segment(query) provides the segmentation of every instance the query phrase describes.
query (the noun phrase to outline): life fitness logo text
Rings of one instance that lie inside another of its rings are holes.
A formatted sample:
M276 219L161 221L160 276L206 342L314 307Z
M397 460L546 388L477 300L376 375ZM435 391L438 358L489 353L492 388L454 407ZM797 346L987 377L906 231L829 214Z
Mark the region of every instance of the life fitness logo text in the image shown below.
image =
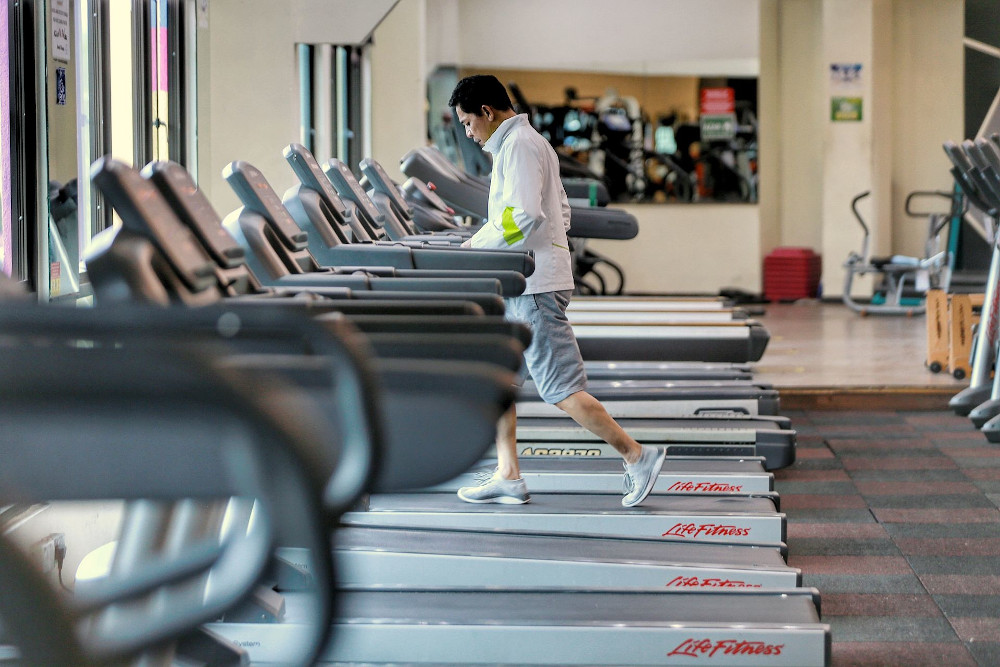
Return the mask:
M734 485L726 483L714 482L679 481L671 485L667 491L697 493L739 493L743 490L743 485Z
M761 584L753 584L738 580L733 580L726 578L702 578L694 576L678 576L666 584L667 587L688 588L762 588Z
M750 533L750 527L742 528L731 525L681 523L677 523L667 531L660 536L665 537L679 537L691 539L697 539L700 537L710 537L727 536L731 537L748 536Z
M705 657L712 658L718 655L735 656L733 655L776 656L781 655L784 644L772 645L757 641L745 641L734 639L728 639L713 641L709 639L697 639L691 638L686 640L670 652L666 656L685 656L697 658Z

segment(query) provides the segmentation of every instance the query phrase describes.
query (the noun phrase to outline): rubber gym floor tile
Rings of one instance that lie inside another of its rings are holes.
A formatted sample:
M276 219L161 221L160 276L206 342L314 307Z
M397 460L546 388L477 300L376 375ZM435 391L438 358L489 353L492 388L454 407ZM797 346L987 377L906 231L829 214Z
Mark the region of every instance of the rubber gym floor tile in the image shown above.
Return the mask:
M831 459L835 458L834 453L825 447L823 448L814 448L808 449L796 448L796 460L799 461L813 459Z
M889 447L856 440L830 440L829 445L831 450L837 455L845 457L888 458L945 457L938 448L931 446L926 442L921 440L909 441L901 441L894 447Z
M986 523L888 523L882 524L893 539L910 538L971 538L975 539L1000 537L1000 524Z
M851 471L850 478L857 484L869 481L900 482L935 482L954 481L965 482L970 478L961 470L957 468L950 469L920 470L898 470L876 469Z
M800 556L815 556L819 555L832 556L901 556L900 551L890 539L878 539L872 540L841 538L787 538L786 542L790 553Z
M924 594L925 590L916 575L912 574L904 575L879 575L863 576L844 574L816 574L803 571L803 587L815 587L821 592L821 596L838 593L891 594Z
M873 425L877 426L891 424L905 424L907 420L896 411L867 411L863 412L847 411L810 411L806 414L815 425L827 427L831 426L852 425Z
M931 432L926 432L920 433L921 437L938 446L945 447L959 446L963 445L972 447L981 445L986 442L984 435L970 426L970 429L963 431Z
M888 538L888 532L881 524L873 523L813 523L798 522L787 524L787 539L798 538L830 538L871 539Z
M928 441L919 437L893 440L875 440L852 438L827 438L827 444L834 452L842 452L854 455L861 455L862 452L873 451L883 453L879 455L904 455L917 456L922 452L936 455L940 454L938 448Z
M974 483L966 481L946 481L942 482L922 481L917 482L860 480L853 483L859 493L867 496L904 495L918 494L927 495L975 494L981 493Z
M986 556L1000 554L1000 538L904 538L894 541L904 555L949 556Z
M953 459L941 455L937 456L903 457L880 457L876 458L855 456L841 458L840 461L845 469L849 471L858 470L877 470L882 469L897 470L953 469L958 467Z
M983 468L1000 468L1000 457L988 456L990 457L953 457L955 464L959 467L964 469Z
M947 617L954 618L991 618L995 624L1000 622L1000 595L934 595L933 599Z
M945 642L846 642L835 641L832 646L831 663L833 667L880 667L895 666L922 667L947 665L951 667L973 667L978 664L972 654L965 645L957 641Z
M959 459L964 458L1000 458L1000 449L994 445L956 448L951 448L944 451L945 454L951 457Z
M973 483L977 489L984 493L994 501L993 495L1000 494L1000 480L986 480L984 481L975 481Z
M797 454L797 460L789 470L822 470L826 471L833 470L841 470L843 467L840 459L835 458L830 452L827 457L821 458L803 458Z
M930 503L935 511L940 511L944 509L952 509L958 511L995 507L984 494L976 492L972 494L910 495L865 495L868 505L875 509L888 508L911 509L923 508ZM929 502L928 496L933 497Z
M823 620L830 624L833 642L872 641L885 641L906 642L919 641L942 642L953 641L957 639L955 631L944 617L931 618L836 616Z
M886 424L878 425L862 424L858 425L847 423L821 429L822 434L828 439L833 438L871 438L875 440L886 440L920 438L921 434L914 428L901 424Z
M800 481L789 481L782 479L776 479L775 490L781 495L782 499L787 495L801 494L812 495L857 495L857 490L851 481L822 481L818 480Z
M871 508L878 521L885 523L989 523L1000 521L1000 512L994 507L982 507L980 508L956 509L935 509L923 508L917 509L905 508L901 509L891 508Z
M867 506L862 496L854 495L808 494L787 494L781 493L781 507L786 513L792 510L805 509L865 509Z
M824 619L834 616L871 616L924 617L938 617L942 615L941 610L928 595L912 595L890 594L881 595L869 594L828 594L821 597L822 614Z
M1000 595L1000 575L935 574L923 574L918 577L928 592L933 595Z
M1000 494L992 493L987 493L986 496L994 506L1000 507Z
M991 665L1000 665L1000 643L981 641L974 641L966 644L969 651L978 661L980 665L986 666Z
M790 524L796 522L816 523L820 521L824 523L875 523L875 518L868 509L797 509L786 512L786 522Z
M834 556L822 555L818 556L798 555L790 550L788 562L788 566L800 568L804 573L815 574L891 575L912 574L913 571L906 559L900 556Z
M995 481L1000 482L1000 468L973 468L961 471L967 478L978 481Z
M955 617L950 619L951 624L960 638L964 641L971 642L1000 642L1000 618L981 618L977 617L963 618Z
M916 555L905 557L913 571L919 575L930 574L963 574L986 575L1000 575L1000 558L993 556L927 556Z
M909 414L899 414L900 418L906 423L921 431L968 431L970 423L967 418L956 415L937 413L927 413L923 414L915 413Z

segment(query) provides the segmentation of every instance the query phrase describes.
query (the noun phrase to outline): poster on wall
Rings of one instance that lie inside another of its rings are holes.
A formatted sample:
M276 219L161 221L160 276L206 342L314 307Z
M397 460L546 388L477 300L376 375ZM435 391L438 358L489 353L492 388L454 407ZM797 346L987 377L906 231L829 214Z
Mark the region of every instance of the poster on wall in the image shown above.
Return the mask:
M52 56L54 60L66 63L70 61L70 25L69 0L53 0L51 5L50 18L51 26Z
M831 63L830 68L830 121L835 122L857 122L863 120L863 65L859 63Z

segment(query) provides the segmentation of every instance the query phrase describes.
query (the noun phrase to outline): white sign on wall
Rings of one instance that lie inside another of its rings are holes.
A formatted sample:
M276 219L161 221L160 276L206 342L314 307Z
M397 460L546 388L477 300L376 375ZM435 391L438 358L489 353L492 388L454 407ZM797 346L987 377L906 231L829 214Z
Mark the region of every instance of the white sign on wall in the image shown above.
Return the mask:
M51 30L52 54L53 59L62 62L68 63L70 59L70 25L69 0L52 0L50 15Z

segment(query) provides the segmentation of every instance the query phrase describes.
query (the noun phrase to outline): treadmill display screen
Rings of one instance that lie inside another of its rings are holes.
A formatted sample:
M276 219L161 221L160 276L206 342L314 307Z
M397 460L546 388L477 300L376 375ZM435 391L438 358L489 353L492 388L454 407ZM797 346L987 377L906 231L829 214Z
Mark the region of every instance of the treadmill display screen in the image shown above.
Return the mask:
M384 194L390 198L395 206L399 209L404 216L409 217L409 207L405 201L400 195L399 191L380 163L367 157L359 164L362 170L372 184L375 190Z
M243 249L225 229L220 218L214 208L194 182L187 170L179 164L167 160L148 164L141 174L155 185L184 224L195 232L220 265L228 268L242 264L245 254Z
M191 231L183 225L154 186L143 178L138 171L122 162L108 158L100 158L92 168L92 179L118 213L125 228L150 239L170 263L181 278L193 289L206 289L214 280L214 265Z
M366 215L381 226L384 219L382 215L374 206L368 196L352 173L343 162L334 158L329 160L327 172L335 184L339 182L341 186L338 190L364 211Z
M323 172L312 153L302 145L293 143L285 148L284 155L303 185L316 191L331 210L341 217L345 217L346 208L327 177Z
M278 196L259 170L244 161L234 161L227 166L223 174L247 209L264 217L269 225L292 250L304 250L307 245L307 234L295 223Z

